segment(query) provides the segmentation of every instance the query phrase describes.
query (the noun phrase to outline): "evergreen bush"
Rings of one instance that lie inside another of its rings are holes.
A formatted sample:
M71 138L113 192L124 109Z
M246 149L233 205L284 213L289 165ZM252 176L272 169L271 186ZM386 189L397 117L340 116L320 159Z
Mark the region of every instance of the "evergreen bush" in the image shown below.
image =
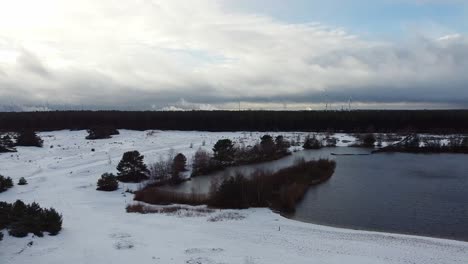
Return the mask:
M27 185L28 184L27 180L23 177L21 177L18 182L18 185Z
M102 191L114 191L118 189L118 182L115 176L116 175L114 175L110 173L104 173L98 181L97 184L97 190Z

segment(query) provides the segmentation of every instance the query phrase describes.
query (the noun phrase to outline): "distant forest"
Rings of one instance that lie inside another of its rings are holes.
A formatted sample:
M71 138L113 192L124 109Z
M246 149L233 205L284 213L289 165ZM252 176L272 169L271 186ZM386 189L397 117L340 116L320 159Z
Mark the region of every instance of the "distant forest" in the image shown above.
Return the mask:
M154 129L165 130L181 130L188 131L192 130L211 131L279 131L354 132L390 132L445 133L468 133L468 110L362 110L360 111L205 111L163 112L147 111L143 112L127 111L62 111L40 112L0 112L0 130L7 131L33 130L44 131L67 129L78 130L96 127L104 127L121 129L144 130Z

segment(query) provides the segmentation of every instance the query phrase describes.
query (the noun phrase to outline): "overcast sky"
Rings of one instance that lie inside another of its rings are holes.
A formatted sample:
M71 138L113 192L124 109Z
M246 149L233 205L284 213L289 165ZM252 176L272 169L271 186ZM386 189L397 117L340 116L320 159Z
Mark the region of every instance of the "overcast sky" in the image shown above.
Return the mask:
M264 109L323 109L325 105L337 109L348 106L348 100L356 108L468 108L468 1L462 0L244 0L137 0L91 0L0 0L0 110L31 110L49 107L53 109L127 109L136 110L159 109L237 109L240 101L241 108Z

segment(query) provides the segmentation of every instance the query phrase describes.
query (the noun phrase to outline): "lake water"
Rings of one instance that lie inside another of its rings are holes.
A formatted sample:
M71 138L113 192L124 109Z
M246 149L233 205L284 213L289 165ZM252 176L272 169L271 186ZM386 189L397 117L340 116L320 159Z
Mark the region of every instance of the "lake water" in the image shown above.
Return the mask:
M260 164L230 168L226 171L196 178L177 187L167 187L182 192L208 192L211 179L231 174L239 170L247 173L259 169L275 170L289 166L299 157L303 157L307 160L318 158L329 158L338 161L335 173L329 181L310 188L302 202L298 204L296 213L288 217L301 221L319 224L349 228L448 238L468 241L468 155L450 154L420 154L386 153L363 156L332 156L331 153L362 154L370 152L364 149L340 147L310 151L301 151L281 160Z

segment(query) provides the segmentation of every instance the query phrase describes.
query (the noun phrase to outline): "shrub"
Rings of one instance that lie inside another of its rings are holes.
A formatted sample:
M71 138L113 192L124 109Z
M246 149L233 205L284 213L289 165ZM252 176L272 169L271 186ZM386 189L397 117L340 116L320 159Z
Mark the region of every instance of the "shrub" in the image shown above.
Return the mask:
M164 182L169 179L171 173L172 165L172 160L168 159L163 159L161 156L159 160L160 161L150 164L149 169L149 174L150 180L154 183L160 183Z
M198 205L207 204L209 197L205 195L201 194L191 193L178 193L171 191L167 191L160 189L156 187L151 187L135 192L134 200L154 204L162 205L177 204Z
M212 213L215 211L209 208L191 207L173 206L157 207L149 206L138 203L134 204L127 205L126 210L129 213L152 214L160 214L173 215L190 217L199 216L204 216L207 214Z
M112 137L112 135L118 135L119 133L120 132L116 129L111 127L94 127L87 130L88 134L89 135L85 138L89 140L103 139L107 139Z
M415 149L420 147L420 142L421 142L420 138L418 134L414 134L409 136L402 141L403 143L403 147L407 148L408 149Z
M245 219L245 216L237 212L231 212L227 211L229 212L223 212L217 215L209 217L206 221L213 222L229 221L236 220L241 220Z
M427 138L421 141L424 143L424 147L429 149L434 150L440 149L444 146L441 144L441 140L438 138Z
M291 143L285 139L284 138L282 135L280 135L275 138L275 144L277 152L281 155L285 155L289 154L289 148L291 145Z
M0 175L0 193L5 191L12 187L13 187L13 182L11 178L10 177L6 177L6 179L4 176Z
M16 144L18 146L25 146L42 147L43 145L43 141L34 131L30 130L24 130L19 133Z
M242 175L238 173L236 176L227 178L220 184L218 188L212 188L216 190L213 194L211 204L218 207L227 208L239 209L248 208L250 199L245 195L244 190L246 190L251 182Z
M302 198L309 186L327 179L333 174L335 167L335 161L321 160L305 162L304 160L300 160L293 166L280 170L275 173L268 173L264 171L257 171L248 177L239 173L232 177L225 179L218 187L212 188L215 191L211 194L210 205L221 208L243 209L250 207L261 207L268 206L274 209L285 211L294 211L295 205Z
M110 173L104 173L98 181L97 184L97 190L102 191L114 191L118 189L118 182L115 176L116 175L114 175Z
M44 232L49 232L50 235L54 235L58 234L62 227L62 216L56 212L54 208L48 209L42 209L36 202L28 205L24 204L21 200L17 200L15 203L11 204L0 202L0 229L7 228L10 235L17 237L24 237L31 233L42 238Z
M18 182L18 185L27 185L28 184L27 180L23 177L21 177Z
M313 137L307 136L303 145L303 148L309 150L314 149L318 149L322 148L322 146L321 142L317 139L315 135Z
M464 137L462 140L461 145L464 147L468 148L468 137Z
M148 179L147 175L149 172L146 166L143 161L144 157L137 151L125 152L122 158L117 167L118 172L117 179L123 182L130 182L137 183Z
M138 203L136 204L131 204L127 205L126 210L127 213L139 213L143 214L147 213L146 210L145 206L142 204Z
M11 225L8 231L8 232L10 236L19 237L19 238L27 236L29 232L27 229L27 228L23 222L23 219L21 219L21 220L12 224Z
M434 136L427 136L421 137L417 134L411 134L406 137L400 141L382 148L373 152L395 152L418 153L459 153L468 154L468 142L466 137L458 136L453 136L449 137L447 143L443 143L440 137Z
M209 173L210 171L211 155L206 151L200 148L196 152L193 158L192 163L192 177Z
M367 134L363 135L361 139L360 139L362 147L372 148L374 147L376 140L375 135L372 133Z
M337 143L338 143L338 139L334 137L327 137L325 140L326 147L336 147Z

